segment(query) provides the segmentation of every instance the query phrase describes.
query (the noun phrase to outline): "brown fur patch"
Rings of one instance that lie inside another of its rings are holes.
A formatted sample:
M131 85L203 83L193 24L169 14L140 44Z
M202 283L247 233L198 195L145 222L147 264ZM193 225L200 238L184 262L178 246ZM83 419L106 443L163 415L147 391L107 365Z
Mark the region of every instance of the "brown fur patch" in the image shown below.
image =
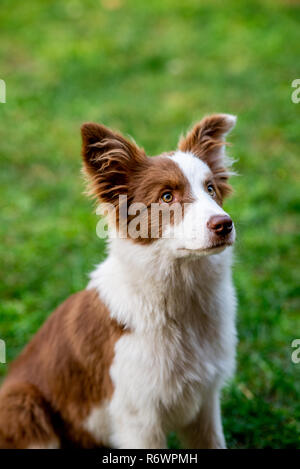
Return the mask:
M147 171L142 172L132 179L129 190L132 191L132 202L142 202L148 208L144 212L142 217L145 221L145 226L147 226L147 231L134 240L137 242L144 244L150 243L162 236L163 219L170 220L170 224L174 223L176 218L171 208L178 210L179 216L184 217L184 205L193 201L190 185L188 181L177 164L169 158L163 155L161 155L150 159L150 164ZM170 191L173 196L173 201L169 204L165 203L160 199L165 191ZM152 220L151 217L151 203L160 204L156 208L156 215L152 211ZM129 217L129 222L133 219Z
M85 171L90 180L90 192L102 202L110 203L116 208L115 215L116 228L121 231L123 236L129 236L135 242L147 244L162 236L162 221L170 207L161 205L161 211L155 223L151 223L151 203L161 203L160 197L164 191L171 190L174 196L174 200L183 207L184 203L191 202L190 188L189 183L178 166L171 159L166 157L167 153L159 156L150 158L145 155L144 150L137 147L134 143L130 142L119 134L111 131L102 125L87 123L82 126L82 137L83 141L82 152ZM139 211L133 215L128 213L128 208L134 203L142 203L147 207L141 217ZM138 237L131 236L128 227L137 216L141 221L141 230L137 224ZM127 210L123 213L123 207L119 206L119 195L127 195ZM174 214L171 210L170 217L170 223L174 222Z
M113 393L113 385L108 372L114 356L114 345L126 331L110 317L107 308L100 300L96 290L84 290L68 298L50 317L12 365L9 373L0 391L0 448L22 448L32 445L45 445L56 439L60 441L61 446L97 447L98 443L83 429L82 424L94 406L99 405L105 400L110 399Z
M98 198L103 202L111 203L117 206L119 195L125 194L129 197L128 190L128 185L131 176L143 169L147 168L149 163L144 151L135 144L126 139L118 133L114 132L102 125L94 123L86 123L81 126L82 140L82 153L84 164L84 170L87 175L90 186L89 193Z
M215 183L222 199L232 192L231 186L227 183L229 176L229 171L224 165L223 148L226 143L224 140L224 136L229 132L232 127L232 122L228 120L227 115L216 114L204 118L189 131L186 136L181 138L178 146L181 151L186 152L191 152L207 164L213 172Z

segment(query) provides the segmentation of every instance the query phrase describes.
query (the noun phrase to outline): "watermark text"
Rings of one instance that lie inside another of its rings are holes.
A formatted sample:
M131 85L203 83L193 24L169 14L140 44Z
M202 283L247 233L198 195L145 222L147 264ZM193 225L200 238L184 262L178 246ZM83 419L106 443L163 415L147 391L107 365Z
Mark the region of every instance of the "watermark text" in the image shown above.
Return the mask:
M291 347L296 349L292 352L291 358L293 363L298 364L300 363L300 339L294 339L291 344Z
M297 88L292 92L291 96L291 99L294 104L298 104L300 101L300 78L298 78L293 80L291 85L293 88Z
M6 84L4 80L0 79L0 103L6 103Z
M0 340L0 363L5 364L6 362L6 348L5 341L1 339Z

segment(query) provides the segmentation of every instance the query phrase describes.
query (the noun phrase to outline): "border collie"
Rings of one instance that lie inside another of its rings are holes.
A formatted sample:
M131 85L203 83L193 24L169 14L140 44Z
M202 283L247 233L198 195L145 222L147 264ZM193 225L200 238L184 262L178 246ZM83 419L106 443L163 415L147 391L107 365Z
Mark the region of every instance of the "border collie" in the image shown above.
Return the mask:
M165 448L167 432L176 431L184 448L225 448L220 411L220 392L225 381L233 375L235 364L236 335L235 320L236 301L231 272L232 248L235 238L234 224L222 207L223 200L229 193L230 162L225 153L225 136L235 124L235 117L227 114L216 114L204 118L180 139L177 150L151 158L133 142L99 124L87 123L82 126L82 152L85 172L91 192L101 204L107 206L109 256L92 273L86 289L73 295L57 308L13 363L0 391L0 448L62 448L71 447L92 448L99 447L122 448Z

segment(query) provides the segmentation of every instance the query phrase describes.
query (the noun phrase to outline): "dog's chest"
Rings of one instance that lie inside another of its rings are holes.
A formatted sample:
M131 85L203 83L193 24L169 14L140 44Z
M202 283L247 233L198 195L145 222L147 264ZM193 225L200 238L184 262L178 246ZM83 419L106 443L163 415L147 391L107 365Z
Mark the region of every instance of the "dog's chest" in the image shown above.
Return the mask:
M115 359L111 370L111 374L115 387L115 399L126 405L132 414L138 414L153 406L152 412L161 412L160 417L164 419L166 427L171 427L179 422L188 423L197 413L201 405L203 392L208 383L214 381L217 371L217 367L214 362L213 354L210 350L206 340L201 340L201 333L191 327L183 328L174 323L158 331L149 331L144 334L137 334L133 333L121 339L116 345Z
M101 275L101 292L110 308L112 316L120 322L128 325L129 332L121 337L115 345L113 362L110 368L110 375L114 389L111 401L106 404L106 410L111 428L109 433L114 433L116 426L126 427L125 422L140 422L141 428L159 421L166 432L187 424L196 416L202 404L204 395L216 382L231 375L234 367L235 330L234 323L234 296L230 277L223 278L208 269L203 272L196 267L194 272L188 271L185 276L181 272L177 277L183 280L170 290L170 294L166 296L167 284L162 290L145 288L136 291L128 287L127 280L122 279L117 295L111 293L111 284L107 282L107 276ZM96 417L93 421L97 428L101 424ZM201 282L200 278L205 278L206 282Z
M106 401L92 411L84 425L87 430L93 435L95 439L109 445L115 443L107 436L114 434L117 425L123 426L122 419L134 421L134 425L142 425L146 422L159 422L166 433L190 422L200 409L202 402L203 389L208 378L213 379L215 368L201 365L203 357L198 346L193 343L194 339L191 334L189 346L185 336L174 328L165 331L149 333L145 335L130 333L119 340L115 348L115 356L110 372L115 391L110 402Z

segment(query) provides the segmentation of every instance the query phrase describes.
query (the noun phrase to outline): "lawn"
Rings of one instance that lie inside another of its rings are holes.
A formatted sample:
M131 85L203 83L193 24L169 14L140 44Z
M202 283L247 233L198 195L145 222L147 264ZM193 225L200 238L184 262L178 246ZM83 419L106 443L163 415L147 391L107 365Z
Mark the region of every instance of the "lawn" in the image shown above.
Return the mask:
M300 7L296 0L233 1L165 0L140 1L136 0L69 1L31 0L21 2L2 0L0 14L0 79L6 80L7 102L0 105L1 208L0 241L0 338L6 341L8 363L12 360L55 307L70 294L85 287L89 270L106 255L104 244L96 235L96 217L92 202L83 195L84 186L81 174L79 125L84 121L92 120L104 123L134 137L150 155L175 148L179 134L206 113L227 112L238 115L238 124L231 137L230 153L235 157L238 174L233 181L235 193L225 206L236 222L238 234L234 275L239 301L238 325L239 341L236 378L225 389L223 397L223 417L228 446L232 448L300 448L300 365L291 361L291 341L300 337L299 302L297 310L297 272L299 277L299 240L296 235L296 218L299 211L299 106L291 101L292 81L299 77ZM5 375L7 366L0 363L0 377ZM178 446L174 434L170 439L170 447Z

